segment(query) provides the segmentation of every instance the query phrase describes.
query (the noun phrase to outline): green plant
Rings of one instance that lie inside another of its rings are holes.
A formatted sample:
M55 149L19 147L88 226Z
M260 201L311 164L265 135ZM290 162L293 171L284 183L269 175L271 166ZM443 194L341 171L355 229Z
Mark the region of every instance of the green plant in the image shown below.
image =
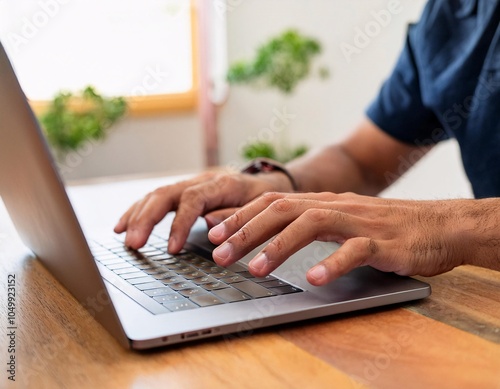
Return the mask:
M50 144L60 155L81 147L86 141L103 139L106 134L106 130L125 114L127 107L126 101L122 97L104 98L92 86L88 86L79 93L61 92L56 95L45 112L39 118Z
M286 95L291 94L302 80L311 75L313 58L321 53L321 43L316 39L305 36L295 30L290 29L277 36L272 38L266 43L257 48L255 59L237 62L230 66L227 75L227 79L230 84L248 84L263 87L276 88ZM285 162L303 154L308 150L308 146L302 145L290 148L283 144L279 148L269 142L256 141L243 147L241 156L248 160L260 157L266 157ZM328 68L319 68L318 74L321 79L329 76Z
M260 142L258 141L244 146L242 150L242 154L245 159L250 160L260 157L264 157L268 158L285 163L304 154L308 151L308 147L305 145L300 145L293 148L286 148L283 152L279 152L273 144L269 142Z
M230 83L246 83L274 87L286 94L292 93L298 83L309 75L311 71L312 63L313 58L321 52L321 46L318 40L301 35L297 30L288 30L277 36L270 39L268 43L264 44L257 49L256 57L252 60L235 62L228 70L227 78ZM328 73L327 69L323 68L319 72L320 77L326 77Z

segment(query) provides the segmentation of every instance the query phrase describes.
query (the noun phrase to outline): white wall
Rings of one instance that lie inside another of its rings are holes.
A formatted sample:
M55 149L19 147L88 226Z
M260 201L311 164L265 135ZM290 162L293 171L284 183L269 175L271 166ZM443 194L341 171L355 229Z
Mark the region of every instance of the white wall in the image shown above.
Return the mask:
M353 44L357 28L365 29L374 19L372 13L388 8L389 0L231 0L227 13L228 53L230 62L252 56L256 47L272 35L280 33L287 28L294 27L321 40L325 49L319 62L329 67L332 76L324 82L317 79L304 81L293 96L283 96L274 91L262 90L258 91L246 86L232 87L228 101L219 110L220 141L221 161L223 165L241 163L239 148L250 139L269 134L268 128L275 109L296 115L287 130L288 140L291 144L302 143L315 147L343 139L362 115L367 104L372 100L385 77L389 74L403 43L408 22L418 20L425 0L399 0L400 13L393 15L389 24L380 31L359 54L353 54L349 63L341 50L341 43ZM130 118L118 125L106 142L93 148L91 156L85 157L66 177L72 179L88 177L159 171L175 172L201 169L203 163L201 126L195 113L143 119ZM470 189L463 172L457 147L452 141L439 146L416 167L386 192L384 196L411 198L438 198L470 196Z
M319 63L327 64L331 72L331 78L323 82L317 79L304 81L293 96L285 97L274 91L257 91L245 86L232 87L228 102L221 111L220 120L222 162L227 164L239 160L239 147L260 134L265 138L271 131L261 129L268 127L274 109L282 110L284 106L288 112L296 115L288 129L290 143L306 143L313 147L340 140L348 133L363 113L367 105L374 97L382 81L389 73L402 47L408 22L418 20L425 0L400 0L398 9L400 13L394 14L386 27L382 27L379 32L359 54L353 54L348 62L341 49L342 42L354 45L356 28L365 29L374 19L372 13L388 8L389 0L240 0L231 2L236 5L228 10L228 49L230 62L252 56L256 47L267 40L269 36L278 34L287 28L293 27L321 40L325 50ZM383 195L394 197L419 198L441 198L463 196L470 196L469 185L464 175L456 145L452 142L438 146L423 162Z
M106 140L83 148L79 153L72 153L60 161L60 169L65 180L75 180L96 177L102 177L161 172L168 172L172 174L190 172L200 170L204 166L203 141L201 127L196 113L188 113L163 116L154 116L147 118L126 118L113 127Z

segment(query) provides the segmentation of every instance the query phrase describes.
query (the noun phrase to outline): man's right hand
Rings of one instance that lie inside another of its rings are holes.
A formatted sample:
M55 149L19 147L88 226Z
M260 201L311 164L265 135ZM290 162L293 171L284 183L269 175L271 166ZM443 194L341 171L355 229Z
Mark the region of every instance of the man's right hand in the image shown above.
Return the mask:
M155 225L161 221L169 211L176 211L169 238L169 252L176 253L181 250L196 219L204 215L210 228L235 212L235 209L244 205L265 192L272 191L292 191L291 183L285 174L279 172L251 175L232 172L207 172L192 179L159 188L150 193L130 207L120 219L114 230L117 234L126 232L125 244L130 247L136 249L144 246Z

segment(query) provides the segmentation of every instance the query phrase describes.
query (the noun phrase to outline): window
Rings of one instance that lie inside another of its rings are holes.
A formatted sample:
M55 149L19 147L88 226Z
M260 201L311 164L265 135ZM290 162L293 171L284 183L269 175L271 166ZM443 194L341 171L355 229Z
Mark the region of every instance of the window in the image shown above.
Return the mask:
M116 96L127 96L132 114L151 113L170 109L193 108L196 100L196 82L193 69L194 57L194 14L192 2L188 0L4 0L0 2L0 38L10 57L25 92L36 108L45 100L51 99L58 90L77 91L89 84L95 86L103 95Z

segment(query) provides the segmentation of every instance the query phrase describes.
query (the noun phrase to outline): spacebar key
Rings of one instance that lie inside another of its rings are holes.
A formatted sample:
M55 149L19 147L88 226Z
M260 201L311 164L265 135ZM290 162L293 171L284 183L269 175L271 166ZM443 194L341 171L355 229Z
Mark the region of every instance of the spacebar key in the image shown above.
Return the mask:
M242 282L230 284L235 288L247 294L253 298L257 298L273 296L275 295L275 293L251 281L244 281Z

